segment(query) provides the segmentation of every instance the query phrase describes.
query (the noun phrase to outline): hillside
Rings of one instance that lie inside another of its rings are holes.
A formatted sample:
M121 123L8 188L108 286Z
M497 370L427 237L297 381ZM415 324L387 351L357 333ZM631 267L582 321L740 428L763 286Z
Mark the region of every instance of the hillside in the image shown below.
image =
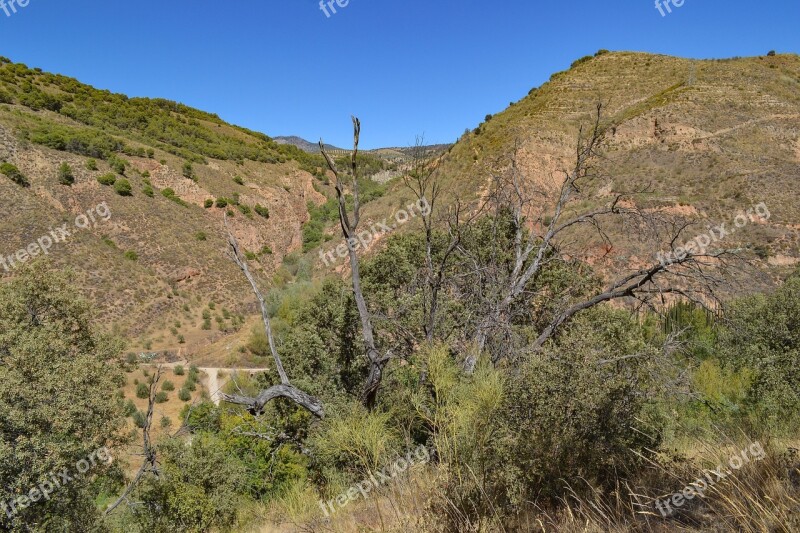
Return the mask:
M613 179L613 188L596 191L590 203L603 203L616 193L648 190L646 194L634 194L635 206L682 216L697 223L695 235L710 224L731 223L738 213L764 201L772 215L768 221L743 228L725 244L757 246L764 268L783 277L800 261L800 88L800 57L795 54L719 60L693 60L639 53L602 53L576 61L570 70L554 74L549 81L463 137L443 160L441 176L452 196L471 197L486 189L491 172L508 165L508 157L518 143L517 163L530 184L550 188L558 182L559 172L574 163L574 151L580 125L590 126L597 103L604 104L603 123L610 128L597 174ZM657 251L639 247L637 236L620 230L612 236L616 247L600 266L612 272L616 266L651 261Z
M320 156L224 122L217 116L165 100L131 98L90 87L70 78L46 73L2 59L0 69L0 160L14 164L31 184L24 188L0 175L2 256L9 257L55 228L105 201L111 216L53 246L48 257L58 265L72 267L99 317L129 338L133 349L200 351L236 331L256 309L239 269L228 259L221 217L228 211L237 238L260 268L263 284L284 285L340 268L320 264L318 252L338 242L332 187ZM464 137L454 146L429 147L428 156L448 150L442 158L440 174L447 198L474 198L484 193L493 167L519 143L519 163L531 183L552 184L557 171L569 164L579 126L588 122L597 101L605 103L607 120L613 123L602 171L614 178L614 191L597 191L597 203L617 191L652 190L635 198L641 208L666 210L717 223L732 219L738 210L765 201L773 215L767 223L747 228L737 235L737 242L758 243L765 267L781 276L798 262L800 147L800 58L794 55L701 61L634 53L604 53L580 61ZM367 174L389 180L386 185L369 184L365 217L369 224L392 215L412 198L396 177L404 169L389 160L408 161L410 149L386 149L363 155ZM603 269L648 259L656 251L638 248L635 237L621 231ZM109 172L130 181L133 194L124 197L96 180ZM59 167L65 162L70 166L76 182L70 187L59 183Z
M283 257L302 245L301 227L308 219L307 204L325 202L321 156L311 156L292 146L281 146L264 135L227 124L216 116L165 100L134 99L93 88L67 77L45 73L2 59L0 69L0 159L14 165L30 184L24 188L3 177L0 181L1 209L4 215L0 228L3 256L13 255L64 222L73 227L77 216L105 202L111 214L108 220L100 219L89 228L72 231L68 241L53 245L48 257L58 265L72 267L99 317L130 338L139 339L144 347L179 347L179 335L183 335L188 346L202 344L238 327L252 303L238 268L227 258L222 218L227 210L238 239L248 252L258 255L267 275L275 273ZM96 178L110 173L131 183L131 195L122 196L111 186L101 185ZM59 183L58 169L68 163L75 181L70 187ZM212 301L214 324L202 317Z

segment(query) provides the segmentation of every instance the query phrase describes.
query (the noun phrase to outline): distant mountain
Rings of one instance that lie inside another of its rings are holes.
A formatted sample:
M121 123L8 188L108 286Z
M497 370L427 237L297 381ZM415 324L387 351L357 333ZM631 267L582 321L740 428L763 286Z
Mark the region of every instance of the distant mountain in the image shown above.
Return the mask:
M292 145L308 153L318 153L320 152L318 144L307 140L297 136L281 136L272 138L276 143L284 145ZM327 144L325 144L326 149L335 150L343 150L343 149Z
M428 157L439 155L447 150L452 145L444 144L437 144L418 147L391 147L379 148L371 150L362 150L362 152L384 159L401 160L410 159L418 149L421 149L424 155ZM320 153L319 145L297 136L280 136L272 138L276 143L284 145L292 145L308 153L315 154ZM334 152L349 152L349 148L345 149L337 147L333 145L325 144L325 149Z

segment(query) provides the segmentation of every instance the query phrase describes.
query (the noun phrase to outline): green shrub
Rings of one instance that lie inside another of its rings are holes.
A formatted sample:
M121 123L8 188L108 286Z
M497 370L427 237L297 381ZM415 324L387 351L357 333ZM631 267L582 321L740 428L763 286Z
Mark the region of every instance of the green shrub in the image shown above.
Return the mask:
M206 241L207 239L207 234L205 233L206 232L200 231L194 234L195 239L199 241Z
M129 250L124 253L124 258L133 261L137 261L139 257L138 256L137 252L133 251L134 250Z
M133 420L136 427L140 428L144 428L146 421L146 413L137 410L133 415Z
M174 383L168 380L167 380L162 383L162 387L161 387L163 391L174 391L175 387Z
M165 415L162 417L160 421L160 426L162 429L166 429L172 426L172 422L170 418Z
M110 186L114 185L117 179L115 175L111 173L109 173L98 177L97 180L101 185Z
M183 388L178 392L178 397L181 401L186 402L187 402L191 400L191 393L188 389L184 388Z
M133 401L129 399L125 403L123 408L123 412L124 416L128 417L133 416L136 412L137 410L135 405Z
M255 208L254 206L254 211L259 215L263 217L268 219L270 215L268 208L264 207L259 204L256 204Z
M593 59L593 56L591 56L587 55L577 60L572 63L570 68L574 68L580 65Z
M162 391L156 394L155 398L155 402L159 404L166 403L168 400L168 395L166 392Z
M146 384L142 383L137 384L136 393L137 398L144 399L150 398L149 397L149 388Z
M185 370L183 366L182 365L178 365L176 366L175 366L173 371L176 376L182 376L185 374Z
M0 172L6 176L12 181L17 184L23 187L28 187L31 185L27 179L19 170L15 165L8 163L2 163L0 166Z
M207 209L211 208L214 204L214 200L212 199L206 199L204 203L204 207Z
M86 161L86 169L92 171L97 171L98 169L97 163L96 159L92 158L91 158Z
M219 208L226 208L228 204L228 202L226 198L218 198L216 201L216 207Z
M243 179L239 176L235 176L233 179L234 182L240 185L244 185L244 183Z
M193 167L191 163L187 162L183 164L182 170L182 174L185 178L190 179L194 180L192 181L197 181L196 176L195 178Z
M146 154L149 159L150 159L154 158L155 152L152 148L146 150Z
M130 183L127 179L121 178L115 182L114 186L115 192L121 196L132 196L132 188Z
M154 197L154 190L152 186L146 183L143 187L142 191L144 195L149 197L152 198Z
M161 191L162 196L184 207L188 207L189 204L176 195L175 191L170 188L166 188Z
M59 183L63 185L70 186L74 183L75 179L70 165L65 162L59 166L58 175L58 179Z
M114 157L108 159L108 161L111 167L117 174L124 175L126 167L126 163L124 160Z

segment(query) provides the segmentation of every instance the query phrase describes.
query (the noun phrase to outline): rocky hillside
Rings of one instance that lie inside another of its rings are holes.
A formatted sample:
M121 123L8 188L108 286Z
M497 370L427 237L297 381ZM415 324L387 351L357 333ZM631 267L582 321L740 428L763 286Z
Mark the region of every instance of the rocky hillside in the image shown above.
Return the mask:
M317 255L338 243L331 183L320 156L224 122L217 116L165 100L129 98L0 58L0 226L0 276L13 276L14 265L41 251L33 244L65 224L70 235L49 246L47 255L55 265L72 268L99 316L132 340L133 348L198 350L239 329L255 307L241 274L227 256L222 214L228 213L233 229L264 283L282 285L324 274L342 265L322 266ZM736 242L755 243L765 267L780 275L798 263L800 219L800 58L792 54L704 62L638 53L601 53L581 60L465 136L454 147L431 147L433 157L442 152L441 177L447 197L475 198L483 194L497 164L519 147L518 161L530 183L553 185L560 169L569 166L579 126L588 123L597 103L603 102L610 135L600 170L614 179L611 188L596 191L592 201L601 202L616 192L650 189L634 198L640 208L673 212L714 224L732 220L738 211L764 201L773 216L764 223L749 226L736 235ZM395 178L384 185L366 182L365 226L390 216L412 200L411 194ZM618 263L644 262L657 251L640 248L635 237L619 228L607 269ZM391 160L408 160L408 151L397 149L364 157L368 173L391 178L404 168Z
M576 61L570 70L554 74L548 82L467 134L457 143L443 161L442 179L451 180L448 189L454 196L469 197L486 190L490 174L508 162L508 157L518 145L518 163L529 184L551 189L559 180L560 171L574 164L574 152L580 125L590 126L598 103L604 105L603 122L609 127L603 159L597 162L596 173L611 179L611 185L594 193L586 202L604 202L617 193L648 190L646 194L634 194L634 203L642 209L666 212L696 221L696 232L705 231L708 225L727 223L730 227L738 213L764 201L771 214L770 220L748 225L727 240L724 247L749 246L756 250L766 272L785 276L800 260L800 61L796 54L700 61L640 53L600 53ZM657 251L640 246L636 235L625 228L617 228L612 236L615 247L606 258L606 269L652 261Z
M154 347L206 342L238 327L253 301L240 272L227 257L222 215L227 212L240 244L263 266L264 280L276 272L287 254L302 247L302 226L309 219L308 205L324 203L331 189L322 182L322 160L290 146L280 146L266 136L226 124L216 116L163 100L135 99L95 89L70 78L49 74L0 58L0 160L9 176L0 175L0 256L13 257L61 225L69 232L47 249L50 262L73 269L100 317L128 336ZM24 253L15 261L0 263L0 276L11 276L16 265L29 259ZM81 215L89 212L94 220L87 222ZM43 254L34 247L30 255Z

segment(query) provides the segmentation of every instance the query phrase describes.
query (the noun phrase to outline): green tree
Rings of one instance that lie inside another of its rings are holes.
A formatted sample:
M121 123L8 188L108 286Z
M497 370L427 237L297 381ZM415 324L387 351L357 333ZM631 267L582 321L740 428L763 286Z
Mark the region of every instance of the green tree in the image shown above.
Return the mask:
M20 270L15 278L0 286L0 453L0 502L7 502L29 492L52 474L67 469L74 474L77 463L88 458L102 446L113 446L123 422L120 402L114 400L114 393L122 383L121 369L117 360L122 348L121 342L95 332L90 324L90 308L71 285L68 274L47 271L41 263L35 263ZM90 476L79 476L58 489L57 497L39 501L23 509L11 518L4 512L0 513L0 530L16 532L82 531L94 530L99 518ZM92 475L101 475L110 468L104 463L96 462L91 471Z

